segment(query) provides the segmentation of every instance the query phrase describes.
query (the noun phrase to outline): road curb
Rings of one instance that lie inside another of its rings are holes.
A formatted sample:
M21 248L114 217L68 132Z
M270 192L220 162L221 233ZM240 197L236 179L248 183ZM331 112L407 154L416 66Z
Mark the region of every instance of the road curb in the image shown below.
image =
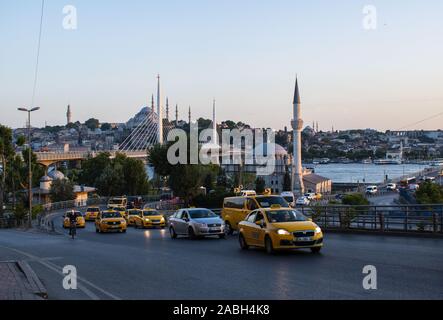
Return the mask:
M29 283L34 294L40 297L45 300L48 299L48 294L46 289L34 271L27 262L23 261L18 261L17 264L19 268L25 275Z
M378 231L362 230L354 229L356 230L348 230L334 229L322 228L325 233L348 234L363 235L386 236L405 237L420 238L443 239L443 233L424 233L416 232L418 233L406 232L400 232L402 231L397 232L393 231L385 232Z

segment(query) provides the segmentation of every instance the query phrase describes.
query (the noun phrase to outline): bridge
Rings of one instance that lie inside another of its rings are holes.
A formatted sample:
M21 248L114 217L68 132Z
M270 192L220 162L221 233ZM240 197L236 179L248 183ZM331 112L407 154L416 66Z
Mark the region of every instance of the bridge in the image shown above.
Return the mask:
M140 159L146 162L147 160L148 150L159 141L159 131L158 116L153 109L146 108L146 116L131 132L119 146L118 150L89 151L77 152L36 152L37 162L42 165L47 167L59 162L68 161L81 161L89 158L93 158L102 153L109 153L113 159L117 153L126 155L127 157ZM165 119L163 119L163 137L167 137L169 131L173 129L174 125Z
M121 150L109 151L103 150L105 151L96 151L74 152L35 152L37 158L37 162L42 165L47 167L59 162L68 161L80 161L85 160L89 158L93 158L102 153L109 153L111 158L115 158L116 154L123 154L130 158L135 158L140 159L146 161L148 154L147 150L131 151L123 151Z

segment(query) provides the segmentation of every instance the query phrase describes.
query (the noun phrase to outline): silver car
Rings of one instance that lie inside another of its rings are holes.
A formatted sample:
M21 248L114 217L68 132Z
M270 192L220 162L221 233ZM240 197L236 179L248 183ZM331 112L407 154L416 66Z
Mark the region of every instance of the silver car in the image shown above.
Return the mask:
M180 236L187 236L192 239L197 237L212 236L217 236L220 238L225 238L225 230L224 221L211 210L202 208L194 208L190 209L181 209L178 211L168 219L168 226L172 240Z

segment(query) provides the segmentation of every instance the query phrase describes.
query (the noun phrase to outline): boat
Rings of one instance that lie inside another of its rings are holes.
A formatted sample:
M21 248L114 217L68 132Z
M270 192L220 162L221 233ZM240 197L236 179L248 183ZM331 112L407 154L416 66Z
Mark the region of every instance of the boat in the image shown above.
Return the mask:
M372 160L370 159L365 159L360 162L363 164L372 164Z
M373 161L373 163L376 165L400 165L402 164L402 160L398 159L378 159Z

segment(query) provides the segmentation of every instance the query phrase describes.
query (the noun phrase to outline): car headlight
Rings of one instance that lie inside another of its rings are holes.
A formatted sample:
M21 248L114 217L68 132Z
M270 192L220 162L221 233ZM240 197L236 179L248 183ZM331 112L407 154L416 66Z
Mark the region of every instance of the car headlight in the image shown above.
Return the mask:
M290 235L290 231L289 233L288 231L283 229L280 229L276 232L280 235Z
M322 232L321 228L317 226L315 230L315 233L318 234Z
M150 220L151 219L147 218L146 217L145 222L150 222Z
M203 228L207 228L208 227L207 224L206 224L200 223L202 224L196 224L197 227Z

